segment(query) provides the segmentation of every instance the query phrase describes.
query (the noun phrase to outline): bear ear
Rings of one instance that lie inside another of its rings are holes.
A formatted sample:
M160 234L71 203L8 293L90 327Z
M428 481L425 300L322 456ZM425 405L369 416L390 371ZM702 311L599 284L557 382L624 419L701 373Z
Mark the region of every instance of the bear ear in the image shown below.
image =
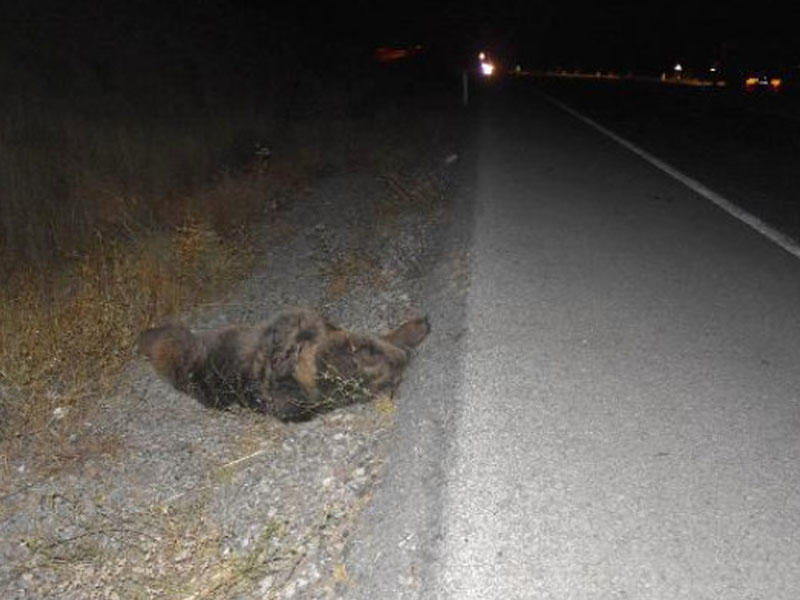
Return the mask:
M407 348L413 348L419 345L430 332L430 325L426 316L412 319L404 323L396 329L382 336L382 339L396 346Z

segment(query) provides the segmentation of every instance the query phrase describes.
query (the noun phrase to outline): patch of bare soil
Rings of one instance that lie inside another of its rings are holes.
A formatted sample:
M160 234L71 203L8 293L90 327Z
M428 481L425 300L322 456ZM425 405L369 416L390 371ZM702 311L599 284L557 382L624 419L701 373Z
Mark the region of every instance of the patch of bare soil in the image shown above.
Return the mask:
M384 398L323 414L307 422L287 424L243 408L225 411L208 409L159 380L141 359L134 359L114 395L79 422L54 416L51 424L54 452L73 453L68 467L52 474L31 474L23 461L1 465L13 483L0 493L0 596L10 599L263 598L336 598L347 584L348 574L342 558L346 540L380 476L397 402L403 402L403 390L392 400ZM448 188L454 163L445 160L457 148L434 140L391 172L372 166L325 178L307 197L282 211L264 227L265 253L256 274L218 303L208 306L201 320L190 323L196 330L239 321L256 321L286 305L313 306L335 322L354 329L378 332L398 323L409 313L426 312L419 282L436 253L436 235L448 220Z

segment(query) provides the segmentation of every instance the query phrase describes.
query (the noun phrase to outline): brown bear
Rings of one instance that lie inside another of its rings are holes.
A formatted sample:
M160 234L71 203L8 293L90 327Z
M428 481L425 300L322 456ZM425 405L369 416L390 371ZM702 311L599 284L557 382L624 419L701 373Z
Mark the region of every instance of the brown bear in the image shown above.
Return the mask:
M221 408L234 404L251 406L283 420L303 420L318 412L371 397L380 393L394 393L412 351L431 331L426 317L411 319L393 331L380 336L366 335L346 330L332 324L310 309L292 308L280 312L270 319L255 325L235 325L196 334L181 324L170 324L144 331L139 337L138 348L150 361L155 371L177 389L194 397L207 406Z

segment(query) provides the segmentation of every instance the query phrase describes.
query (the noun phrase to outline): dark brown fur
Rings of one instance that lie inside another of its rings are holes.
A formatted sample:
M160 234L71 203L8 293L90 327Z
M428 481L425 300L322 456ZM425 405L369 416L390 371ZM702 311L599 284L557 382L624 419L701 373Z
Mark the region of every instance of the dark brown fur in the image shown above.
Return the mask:
M335 405L330 403L331 381L359 381L370 394L394 393L412 351L426 336L430 329L427 318L411 319L398 328L382 336L365 335L345 330L329 323L314 311L300 308L284 310L271 319L253 326L237 325L195 334L183 325L172 324L144 331L139 338L139 350L149 359L155 371L179 390L191 395L207 406L221 408L235 403L254 407L284 420L298 420Z

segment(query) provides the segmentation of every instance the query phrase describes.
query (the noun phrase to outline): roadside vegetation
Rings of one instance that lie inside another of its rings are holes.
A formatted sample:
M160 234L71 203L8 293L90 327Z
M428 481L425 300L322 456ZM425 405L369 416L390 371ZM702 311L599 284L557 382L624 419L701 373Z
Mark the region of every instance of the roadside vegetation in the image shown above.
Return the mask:
M293 96L260 105L253 96L212 102L177 88L170 90L169 103L159 104L130 90L130 96L96 90L44 106L35 93L0 95L0 264L0 444L0 484L24 456L25 469L44 474L90 454L115 452L115 441L87 435L77 441L60 432L73 430L72 423L88 422L99 401L112 391L121 371L134 355L137 335L142 329L177 315L187 318L219 301L251 272L265 246L279 242L280 214L290 204L303 201L319 177L363 168L387 184L387 195L375 199L375 219L387 225L405 210L428 211L440 193L435 177L409 175L421 149L437 141L440 127L404 129L398 126L399 110L386 97L376 98L375 81L365 77L357 82L335 82L322 94L315 78L300 79ZM362 275L379 285L381 276L369 256L342 255L322 270L330 277L328 296L338 299Z
M294 93L281 100L274 95L210 98L164 80L162 103L140 91L124 87L125 93L86 85L67 94L39 86L0 94L0 287L0 480L21 448L36 454L27 464L54 467L90 451L112 449L113 445L94 439L102 448L81 448L53 434L55 421L86 419L86 413L113 385L117 375L133 355L136 336L142 329L171 315L190 314L228 291L251 270L265 241L260 224L274 218L288 203L300 201L317 177L376 160L372 150L380 133L371 111L353 112L353 107L363 100L368 87L332 87L322 95L313 76L296 81Z
M151 370L134 360L137 335L146 327L175 317L197 326L248 319L290 300L323 305L349 325L373 329L394 322L415 305L421 270L437 248L433 240L446 220L446 156L456 157L450 97L420 101L402 70L376 72L369 56L338 47L334 38L297 45L298 32L308 24L283 20L277 10L242 13L214 3L197 5L191 19L170 5L110 8L82 1L50 4L43 19L23 2L19 19L0 22L0 523L0 589L29 597L212 598L254 594L269 597L317 588L327 598L348 583L344 555L348 534L377 482L396 408L388 397L292 426L245 411L203 411L155 383ZM333 398L366 399L359 381L333 379ZM254 20L253 27L236 28L237 19Z
M144 327L174 315L195 323L240 301L251 271L258 269L258 294L279 301L281 284L294 275L276 255L304 256L309 247L316 249L308 265L324 299L349 315L348 323L366 321L371 310L398 311L407 304L409 286L437 228L446 221L444 159L451 151L452 126L436 107L408 110L392 98L370 98L367 84L284 120L255 119L247 149L238 160L233 143L211 168L206 162L188 183L127 189L120 173L108 175L102 197L85 190L64 197L70 211L35 209L20 190L14 205L3 203L4 216L58 242L40 253L33 237L14 246L3 237L3 266L8 284L0 288L0 485L6 564L0 571L0 587L31 590L32 597L117 597L210 598L257 593L276 598L283 588L339 590L348 584L343 552L353 521L370 499L396 409L393 399L381 396L363 410L333 412L298 428L248 414L203 412L191 405L146 408L146 383L127 381L136 336ZM330 205L297 207L315 215L308 225L314 241L295 234L296 218L284 213L293 204L320 200L319 187L341 180L360 182L361 189L330 197ZM332 378L332 401L366 399L359 381ZM21 137L17 151L44 170L41 148ZM136 143L120 135L105 154L135 155ZM77 179L96 172L98 162L66 162ZM180 482L181 492L154 498L150 490L137 494L144 480L162 492ZM73 129L77 148L87 131L102 138L108 130ZM180 145L161 156L178 169ZM246 122L230 117L240 132Z

